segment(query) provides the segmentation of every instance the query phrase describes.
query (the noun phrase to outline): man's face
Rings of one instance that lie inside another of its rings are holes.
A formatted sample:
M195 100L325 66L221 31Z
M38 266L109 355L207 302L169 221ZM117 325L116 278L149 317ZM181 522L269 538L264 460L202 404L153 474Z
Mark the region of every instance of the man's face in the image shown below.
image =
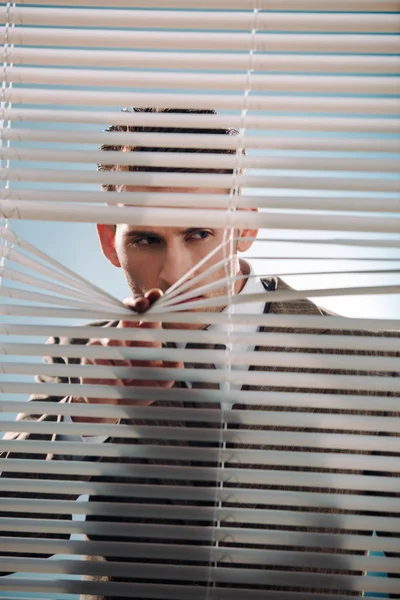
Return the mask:
M159 288L164 292L224 241L224 229L189 227L159 227L121 224L116 227L109 225L97 225L103 252L113 265L122 268L131 292L133 296L142 295L151 288ZM203 278L188 289L193 292L196 300L229 294L229 284L223 281L232 268L235 274L239 274L241 270L237 252L247 250L252 242L238 240L235 244L235 253L230 264L219 266L214 272L205 274ZM156 191L171 193L224 193L223 190L206 190L199 188L172 189L168 188L153 188L128 186L123 190L148 193ZM190 282L201 273L205 272L225 258L229 249L229 243L221 248L202 266L193 272L189 279ZM196 294L196 289L218 281L222 282L220 288ZM200 328L202 326L191 324L165 324L166 327ZM258 232L251 230L236 231L243 237L255 237ZM235 292L239 292L243 284L239 280L235 287ZM220 307L194 310L221 311Z

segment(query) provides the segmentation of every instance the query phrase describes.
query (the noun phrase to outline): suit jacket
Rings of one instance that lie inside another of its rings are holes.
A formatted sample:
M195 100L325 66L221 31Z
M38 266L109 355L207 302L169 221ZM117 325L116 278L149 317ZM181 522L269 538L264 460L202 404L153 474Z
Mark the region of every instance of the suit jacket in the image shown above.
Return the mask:
M145 535L146 526L152 525L160 528L160 537L163 543L171 542L166 533L171 525L202 527L213 523L185 518L185 507L190 508L194 503L180 499L151 497L147 498L128 498L124 496L118 496L119 485L130 484L147 485L153 487L159 485L197 486L199 482L187 480L167 480L163 477L162 482L151 472L159 466L193 465L211 469L216 465L209 460L198 462L142 458L104 457L98 458L82 457L82 460L97 461L104 463L117 463L123 467L115 476L53 475L3 472L3 477L16 477L20 479L39 479L89 481L94 484L103 484L102 495L92 493L89 499L93 502L113 502L142 504L144 509L149 502L153 505L160 504L160 518L146 517L146 509L142 516L126 517L122 518L108 515L87 515L86 519L92 529L88 539L99 543L107 541L126 542L130 540L137 543L145 544L151 542ZM273 489L328 493L333 494L331 504L328 508L322 506L311 509L315 519L315 525L306 530L318 533L332 534L345 533L341 523L341 515L348 512L335 507L335 494L355 494L349 490L337 489L330 485L330 490L310 488L300 485L297 478L295 485L290 485L290 476L297 471L299 475L304 471L321 471L316 468L291 467L289 477L285 478L283 485L267 485L261 486L256 483L238 483L232 487L245 489L252 488ZM88 594L82 596L82 600L115 600L118 595L111 582L125 583L128 587L138 581L137 576L129 577L129 558L124 558L125 566L120 569L121 558L117 556L102 556L94 554L88 557L91 567L84 579L104 582L104 595L92 594L88 588ZM293 540L285 546L268 543L268 531L264 543L233 543L234 547L253 549L302 551L301 536L297 527L284 526L279 524L267 525L269 533L278 530L292 532ZM268 305L269 312L276 314L319 315L329 315L308 300L296 300L289 302L275 302ZM45 455L16 452L3 453L2 458L11 459L15 458L57 460L77 460L77 457L58 454L56 444L49 444L49 452ZM309 333L329 335L360 335L360 331L321 329L278 328L264 327L262 331L274 333ZM305 407L291 407L256 405L249 406L235 404L234 410L305 412L323 413L324 409ZM323 370L274 367L265 365L249 367L254 370L275 372L280 371L357 375L363 372L332 369ZM74 501L78 495L59 491L56 495L48 494L29 493L25 492L8 492L1 497L46 499L51 498ZM55 434L22 433L7 433L5 438L11 440L44 440L55 443ZM289 431L293 429L305 433L310 429L265 426L265 444L256 446L246 446L250 449L274 450L277 446L268 445L268 431ZM318 354L389 355L384 353L368 351L349 351L318 349L301 349L301 352L314 352ZM257 589L299 591L299 587L288 587L285 581L288 573L282 572L282 581L272 580L272 584L267 586L258 584L251 587ZM146 425L168 427L188 427L188 423L173 421L169 422L141 421L131 422L125 419L121 422L130 425ZM41 422L61 422L62 416L46 415L24 414L17 417L21 420L33 420ZM69 539L69 534L60 531L56 534L39 534L27 531L22 534L5 532L5 536L43 537ZM116 437L107 439L106 444L147 444L150 440L131 438ZM283 507L264 504L241 504L233 500L234 507L253 508L261 511L278 510ZM88 341L81 338L68 339L64 338L51 338L50 343L60 345L60 355L64 344L84 344ZM69 397L33 395L29 401L67 402ZM344 579L336 588L328 593L334 594L363 595L348 588ZM343 554L343 568L339 571L335 570L336 575L364 574L346 569L346 549L336 549L334 553ZM41 376L37 378L39 382L77 383L80 381L66 378ZM60 357L54 358L45 358L45 362L61 364L79 364L80 359ZM183 406L182 401L156 401L153 406L178 408ZM252 391L282 391L281 387L245 386L241 389ZM176 507L182 516L163 518L164 506ZM239 528L253 527L257 530L266 526L246 523L226 523L227 526ZM288 348L258 347L257 350L295 352L299 350L292 347ZM333 394L356 394L356 390L331 390L325 389L317 392ZM143 570L150 559L132 556L131 562L135 563L137 569L143 563ZM268 286L272 285L280 290L289 288L280 280L263 282ZM337 413L346 413L362 415L375 414L375 412L360 410L345 411L338 409ZM365 474L365 471L329 469L329 473ZM399 332L388 333L376 332L362 332L362 335L375 336L386 335L399 337ZM279 446L282 452L315 450L316 449ZM378 403L381 395L396 395L392 393L378 393L371 391L361 391L360 395L376 395ZM51 519L59 519L60 523L71 518L70 514L52 514ZM318 553L334 552L327 545L322 545L311 550ZM260 465L238 465L228 462L225 467L260 468ZM253 426L239 423L234 426L239 430L254 428L260 430L261 426ZM176 442L160 439L156 440L152 439L151 444L172 445ZM172 567L178 563L175 559L157 560L158 564L162 562ZM306 588L302 587L300 591L325 593L326 589ZM333 573L332 569L317 567L313 571L319 573ZM5 517L23 518L24 514L6 512ZM362 509L362 497L360 497L360 511L351 510L351 514L366 514ZM356 454L373 454L378 455L384 453L355 450ZM127 536L125 529L134 526L136 534ZM238 442L230 444L232 448L247 448ZM129 471L129 465L135 464L135 478ZM315 393L313 388L302 388L303 393ZM286 507L293 511L306 509L300 506ZM271 465L267 469L282 471L282 467ZM196 506L213 506L212 503L197 502ZM386 374L378 371L367 373L371 375L382 376ZM298 572L307 571L300 566L290 569ZM104 575L109 566L114 574L110 576ZM104 322L96 325L112 326L117 324ZM320 433L333 433L333 429L325 430L320 429ZM48 556L48 554L41 555L26 553L25 556ZM139 600L141 596L139 592L131 596ZM275 569L278 565L268 564L268 569ZM382 411L379 416L391 416L389 413ZM213 476L210 476L210 486L214 485ZM324 515L329 515L327 523L324 523ZM366 533L346 530L346 533ZM141 582L152 581L141 577ZM186 541L171 540L180 544ZM298 389L287 389L295 393ZM392 354L400 357L400 352ZM43 514L38 514L38 518L43 518ZM231 566L243 566L239 564Z

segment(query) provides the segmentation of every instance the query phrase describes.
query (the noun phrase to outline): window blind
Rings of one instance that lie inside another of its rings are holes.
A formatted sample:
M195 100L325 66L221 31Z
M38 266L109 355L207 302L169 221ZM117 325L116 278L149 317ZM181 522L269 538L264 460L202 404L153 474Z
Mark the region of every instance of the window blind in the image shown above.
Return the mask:
M2 55L0 178L1 411L8 416L1 423L6 434L0 441L0 597L73 598L78 594L89 598L329 600L334 596L400 597L400 360L399 319L388 315L344 317L314 306L334 297L372 298L399 297L400 227L400 5L398 0L205 0L114 0L24 0L0 6ZM221 243L183 271L145 314L134 313L107 289L98 286L18 234L18 220L64 222L75 246L74 223L130 224L144 228L207 228L225 231ZM261 230L246 258L259 268L246 281L266 284L247 293L233 293L246 278L232 269L241 230ZM284 281L296 275L311 276L304 290L292 289ZM278 271L268 269L270 255L281 262ZM155 110L120 110L125 106ZM31 395L31 405L18 398ZM112 344L87 342L108 339Z

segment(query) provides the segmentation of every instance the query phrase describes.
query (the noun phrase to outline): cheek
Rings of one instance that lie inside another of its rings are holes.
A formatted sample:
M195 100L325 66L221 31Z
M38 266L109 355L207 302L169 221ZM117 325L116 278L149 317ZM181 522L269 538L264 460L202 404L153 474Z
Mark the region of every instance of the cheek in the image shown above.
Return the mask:
M138 251L128 248L121 248L118 254L121 265L126 279L131 290L135 293L143 293L149 289L159 286L158 276L159 264L156 256L151 253Z
M136 256L133 251L122 244L116 244L116 249L119 261L130 289L136 294L141 293L144 288L143 273L145 270L144 261L140 256Z
M203 265L202 269L203 277L202 281L204 284L209 283L213 283L225 279L231 272L229 262L222 263L226 257L223 251L219 252ZM216 268L217 264L219 266ZM213 270L210 272L211 268Z

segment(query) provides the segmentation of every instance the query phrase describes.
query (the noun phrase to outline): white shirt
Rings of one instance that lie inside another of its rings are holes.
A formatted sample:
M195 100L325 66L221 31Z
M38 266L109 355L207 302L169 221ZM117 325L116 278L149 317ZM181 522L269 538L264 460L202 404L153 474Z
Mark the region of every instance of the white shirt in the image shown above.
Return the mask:
M231 310L233 315L247 314L254 315L263 313L265 306L265 296L262 296L266 291L260 279L254 276L254 269L249 263L245 263L248 268L249 276L240 294L251 294L260 293L260 301L256 302L244 303L232 305ZM256 325L244 324L234 324L231 326L226 323L219 325L210 325L208 330L217 333L224 333L229 343L229 333L244 333L251 334L256 332L258 328ZM101 443L108 439L107 436L90 436L68 435L60 435L56 437L60 441L83 441L94 443ZM254 346L246 344L233 344L228 347L231 352L250 352L254 350ZM247 370L250 366L243 364L235 364L231 366L232 370ZM229 390L239 390L242 386L239 384L230 384ZM63 422L68 423L73 422L69 416L63 416ZM217 369L226 369L225 364L215 364ZM227 404L222 407L226 410L231 408L232 404ZM185 348L186 343L179 343L176 347ZM219 388L224 389L225 384L221 383ZM191 382L186 382L187 387L191 387ZM221 313L229 311L227 306Z

